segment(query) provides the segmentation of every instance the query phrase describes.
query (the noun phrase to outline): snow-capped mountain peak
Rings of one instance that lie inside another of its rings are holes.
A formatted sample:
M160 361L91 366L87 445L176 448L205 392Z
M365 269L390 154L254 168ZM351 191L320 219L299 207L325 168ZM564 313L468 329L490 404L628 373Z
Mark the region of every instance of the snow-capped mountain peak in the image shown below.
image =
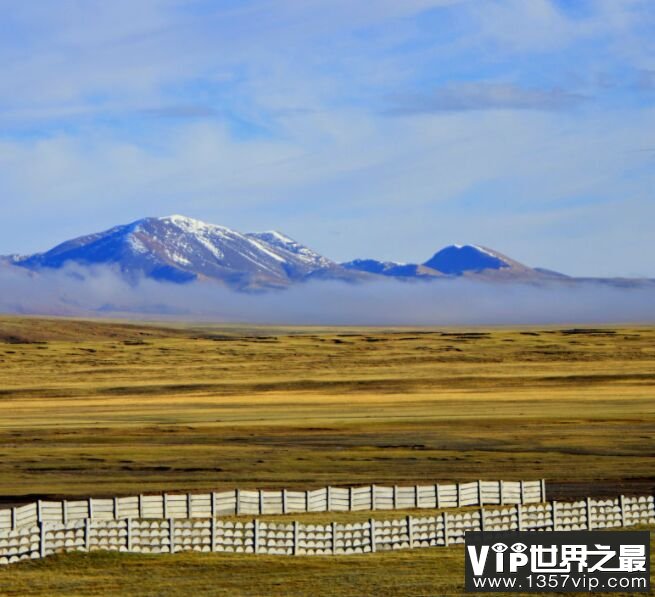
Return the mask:
M462 245L454 244L446 247L437 252L433 257L424 263L424 265L449 275L461 275L467 272L479 272L487 270L498 270L512 267L515 262L494 251L478 245Z
M507 277L522 276L535 276L535 271L495 251L479 245L466 244L454 244L445 247L439 251L430 259L422 264L402 264L395 262L385 262L372 259L358 259L340 264L346 269L399 278L431 278L442 276L480 275L484 277L495 276Z
M181 215L163 217L150 217L66 242L44 253L30 256L14 263L31 269L58 268L69 262L91 265L99 264L117 266L125 273L134 276L143 275L157 279L180 282L201 278L218 279L237 287L282 286L293 280L305 277L317 270L337 265L280 233L244 234L226 227L208 223Z

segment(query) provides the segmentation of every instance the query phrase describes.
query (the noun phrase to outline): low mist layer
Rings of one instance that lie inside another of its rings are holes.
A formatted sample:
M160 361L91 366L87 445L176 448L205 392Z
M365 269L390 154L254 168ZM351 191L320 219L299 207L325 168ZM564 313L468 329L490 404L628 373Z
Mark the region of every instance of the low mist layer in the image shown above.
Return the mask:
M212 282L197 282L181 285L143 279L136 283L129 283L118 273L109 268L86 269L73 266L59 270L31 272L15 267L0 267L0 313L94 316L117 316L143 319L148 317L225 322L343 325L518 324L578 322L655 322L655 284L647 282L622 286L592 281L566 280L535 284L475 281L462 278L420 282L385 280L354 284L330 281L313 281L286 289L247 294L233 291Z

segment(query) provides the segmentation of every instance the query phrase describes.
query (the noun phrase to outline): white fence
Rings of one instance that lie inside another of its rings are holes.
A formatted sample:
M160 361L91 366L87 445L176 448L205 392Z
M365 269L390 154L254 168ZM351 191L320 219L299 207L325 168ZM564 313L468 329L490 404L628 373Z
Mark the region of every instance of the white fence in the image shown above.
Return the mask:
M0 532L0 564L43 557L57 552L105 550L142 553L171 553L191 550L205 552L257 553L288 555L330 555L363 553L410 548L424 548L463 543L466 531L528 530L535 531L598 529L655 523L655 506L653 496L622 497L614 499L589 499L573 502L553 502L457 512L443 512L434 516L420 517L409 516L393 520L375 520L353 523L306 524L297 522L228 521L217 518L178 519L174 518L93 520L89 518L65 523L40 523L35 526Z
M237 490L199 494L164 494L102 499L95 498L61 501L42 501L0 511L0 532L43 523L66 523L84 520L119 520L127 518L150 519L186 519L236 515L266 515L310 512L384 510L423 508L433 509L472 506L539 503L546 500L545 481L476 481L467 483L402 486L327 487L314 490Z

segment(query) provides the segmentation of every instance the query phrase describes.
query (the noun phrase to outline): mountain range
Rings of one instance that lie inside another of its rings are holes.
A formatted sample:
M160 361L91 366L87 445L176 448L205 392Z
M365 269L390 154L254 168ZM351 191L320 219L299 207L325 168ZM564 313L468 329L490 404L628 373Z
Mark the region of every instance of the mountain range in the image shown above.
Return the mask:
M529 267L494 250L476 245L451 245L441 249L423 263L402 263L363 258L339 264L279 232L242 233L226 227L207 223L186 216L174 215L165 217L148 217L101 232L83 236L64 242L45 252L25 256L14 255L0 258L0 262L35 272L59 269L70 263L85 266L110 266L120 271L126 279L136 281L142 277L181 284L193 281L212 280L239 290L258 290L287 287L295 283L316 279L338 280L352 282L389 278L406 281L435 280L461 277L492 281L514 280L534 283L556 280L570 282L589 279L572 278L546 269ZM620 285L633 284L639 282L620 279L602 279L597 281Z
M321 255L280 232L242 233L229 228L178 215L163 217L148 217L101 232L83 236L64 242L45 252L22 256L15 255L4 258L5 263L35 271L61 268L67 264L90 266L106 265L117 268L126 278L135 280L143 276L157 280L178 283L200 280L215 280L240 290L285 287L296 282L318 278L355 282L388 277L406 280L426 280L447 277L471 276L489 278L548 278L562 275L526 266L490 249L475 245L453 245L443 248L426 261L418 264L361 259L339 263Z

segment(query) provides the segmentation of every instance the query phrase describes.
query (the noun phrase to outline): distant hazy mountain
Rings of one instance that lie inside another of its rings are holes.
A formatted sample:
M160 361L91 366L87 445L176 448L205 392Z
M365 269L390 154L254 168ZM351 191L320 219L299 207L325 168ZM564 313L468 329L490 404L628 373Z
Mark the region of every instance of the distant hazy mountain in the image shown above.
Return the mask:
M426 261L424 265L449 275L461 275L467 272L480 272L486 270L493 270L508 269L514 267L514 262L507 258L486 248L474 245L451 245L440 250L430 259Z
M566 277L561 274L543 269L528 267L502 254L487 248L476 245L450 245L437 252L428 260L422 264L402 264L394 262L384 262L371 259L360 259L340 264L346 268L381 275L405 278L418 278L427 279L442 276L459 276L491 278L519 278Z
M346 269L380 275L404 278L428 278L442 275L442 273L424 265L380 261L373 259L357 259L352 261L340 264Z
M180 283L196 280L215 280L237 289L246 290L286 287L295 283L314 279L363 282L384 277L407 281L422 280L426 281L462 277L491 281L513 280L530 282L553 281L573 284L583 279L570 277L545 269L528 267L494 250L476 245L450 245L440 250L424 263L416 264L370 259L359 259L339 264L321 255L280 232L244 233L179 215L164 217L151 217L67 241L45 252L27 256L0 256L0 268L16 266L34 272L58 269L69 263L83 266L108 265L120 271L130 281L144 276L151 279ZM645 280L585 278L586 282L597 282L624 287L644 284Z

